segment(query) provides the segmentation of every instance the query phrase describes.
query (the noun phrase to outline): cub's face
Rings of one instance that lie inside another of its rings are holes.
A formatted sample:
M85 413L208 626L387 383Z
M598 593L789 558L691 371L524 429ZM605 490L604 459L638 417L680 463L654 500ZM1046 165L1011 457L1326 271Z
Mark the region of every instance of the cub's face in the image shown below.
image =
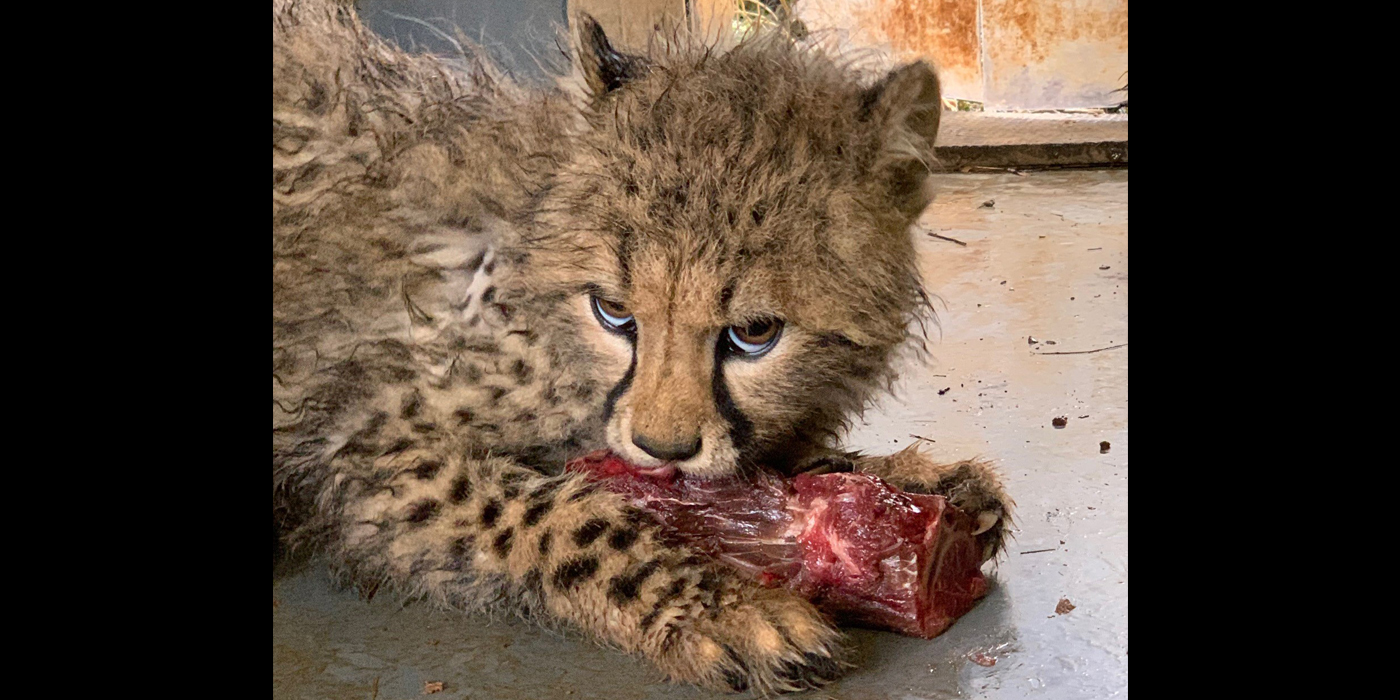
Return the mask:
M591 126L539 206L538 238L525 263L534 290L562 297L581 343L595 360L590 370L609 390L602 408L608 447L638 466L712 477L759 465L788 466L832 439L850 413L860 409L890 373L889 364L922 300L908 227L926 204L923 162L940 107L936 78L922 63L900 70L868 89L827 62L774 44L743 47L723 56L666 64L615 54L597 30L583 51L610 54L591 64L595 98L587 115Z

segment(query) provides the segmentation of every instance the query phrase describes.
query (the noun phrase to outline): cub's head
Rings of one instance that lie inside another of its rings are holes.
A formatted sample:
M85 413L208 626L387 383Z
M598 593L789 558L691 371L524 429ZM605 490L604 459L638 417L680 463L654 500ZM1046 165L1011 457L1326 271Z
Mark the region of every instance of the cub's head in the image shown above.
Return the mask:
M758 463L782 467L830 441L851 413L860 409L891 375L890 362L924 303L909 228L929 201L924 186L941 107L937 78L925 63L909 64L870 86L823 55L773 41L751 41L723 54L675 46L645 58L616 52L595 22L584 19L579 59L592 96L585 113L589 125L557 179L541 196L535 243L527 264L535 291L566 298L580 340L596 356L594 373L606 387L606 437L610 447L637 465L715 476Z

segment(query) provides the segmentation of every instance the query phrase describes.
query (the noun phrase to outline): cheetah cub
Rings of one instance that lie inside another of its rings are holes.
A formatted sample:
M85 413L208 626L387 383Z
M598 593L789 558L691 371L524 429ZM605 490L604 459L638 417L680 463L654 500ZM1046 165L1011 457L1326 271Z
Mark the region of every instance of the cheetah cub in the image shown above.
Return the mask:
M462 71L431 56L406 54L368 32L348 4L331 0L273 1L273 417L274 525L291 543L315 547L363 591L392 590L466 612L502 604L647 659L671 679L724 690L770 693L817 687L842 672L839 632L811 604L781 589L764 589L664 539L644 515L560 469L567 459L604 447L641 466L712 477L761 469L870 471L907 488L942 493L979 516L986 556L999 552L1012 506L994 474L979 462L939 465L910 450L887 458L850 454L834 444L847 419L893 379L891 365L926 305L909 230L929 201L924 186L941 110L938 80L928 66L915 62L869 85L828 56L774 39L751 40L723 53L679 44L639 57L615 51L596 22L579 20L574 61L580 89L522 90L480 59Z

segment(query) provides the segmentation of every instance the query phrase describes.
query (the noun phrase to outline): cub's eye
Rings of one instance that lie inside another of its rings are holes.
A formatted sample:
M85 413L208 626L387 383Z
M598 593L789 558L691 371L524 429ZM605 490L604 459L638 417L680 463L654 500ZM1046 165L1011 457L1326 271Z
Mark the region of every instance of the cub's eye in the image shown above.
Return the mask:
M633 316L624 305L604 299L595 295L591 297L593 311L600 324L606 329L612 332L622 334L630 334L635 332L635 322Z
M727 335L729 343L736 354L748 356L758 356L765 353L775 346L780 336L783 325L782 321L775 319L762 319L751 323L744 327L733 326L728 328Z

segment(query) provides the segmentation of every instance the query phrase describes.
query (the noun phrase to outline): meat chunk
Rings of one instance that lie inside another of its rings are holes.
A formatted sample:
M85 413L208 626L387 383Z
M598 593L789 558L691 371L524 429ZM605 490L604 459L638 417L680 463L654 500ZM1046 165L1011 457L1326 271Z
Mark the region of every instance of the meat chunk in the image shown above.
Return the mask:
M782 478L772 474L707 480L680 475L672 470L642 472L610 453L595 453L570 463L567 469L584 473L652 515L676 538L746 574L765 587L784 586L810 600L840 621L926 638L938 635L986 593L987 583L980 569L980 550L973 536L974 520L939 496L904 493L872 475L843 473Z

